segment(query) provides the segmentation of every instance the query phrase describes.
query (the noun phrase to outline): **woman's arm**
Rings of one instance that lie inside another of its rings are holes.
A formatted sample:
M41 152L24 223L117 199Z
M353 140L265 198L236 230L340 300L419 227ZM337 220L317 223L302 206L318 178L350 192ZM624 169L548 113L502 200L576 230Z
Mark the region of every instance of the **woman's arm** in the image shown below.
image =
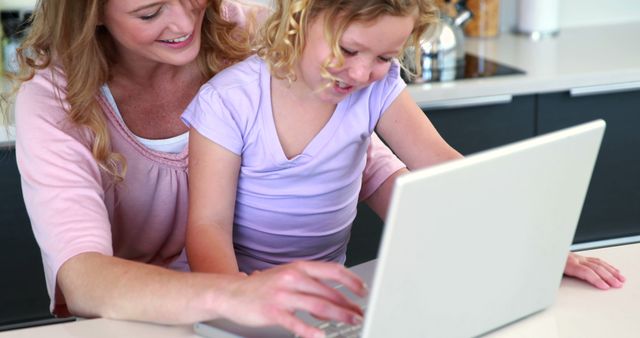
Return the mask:
M185 324L222 317L245 325L256 326L279 325L301 336L312 337L320 332L294 316L294 310L303 310L319 317L354 324L362 320L362 310L341 293L325 284L322 280L330 280L345 285L356 294L362 296L367 292L365 286L357 276L339 264L319 262L303 262L289 264L248 276L177 272L159 267L94 253L82 253L66 261L58 272L58 283L66 297L68 306L72 313L84 317L96 317L153 322L165 324Z
M404 174L410 172L404 167L399 169L388 176L366 200L364 200L369 207L384 221L386 219L395 181L398 177Z
M380 139L375 132L373 133L367 150L366 165L363 173L362 188L360 194L360 200L365 202L381 219L385 219L395 179L397 177L407 172L406 166L402 163Z
M87 252L76 255L65 262L58 271L57 277L58 285L65 297L68 310L73 314L84 317L102 317L116 319L136 320L170 324L183 324L219 316L214 305L218 295L213 291L220 289L226 277L215 277L199 274L183 273L152 265L123 259L98 253Z
M237 184L240 167L240 156L213 142L192 128L189 137L189 211L186 238L186 247L191 271L204 272L233 273L238 271L238 267L233 246L233 225Z
M264 5L257 3L248 3L232 0L223 1L222 7L222 13L225 18L230 21L236 23L247 31L252 39L255 37L259 29L271 13L272 9Z

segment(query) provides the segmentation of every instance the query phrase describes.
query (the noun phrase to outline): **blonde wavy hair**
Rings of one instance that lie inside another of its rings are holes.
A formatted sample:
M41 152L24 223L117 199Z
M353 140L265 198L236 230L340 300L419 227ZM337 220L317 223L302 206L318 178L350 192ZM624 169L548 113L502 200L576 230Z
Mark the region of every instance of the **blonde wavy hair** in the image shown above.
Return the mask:
M414 46L416 62L419 57L419 46L421 38L430 25L438 21L438 10L432 0L281 0L276 2L275 12L266 22L261 32L257 47L258 55L266 61L275 77L292 81L296 81L295 67L305 46L305 37L310 23L324 13L324 35L331 49L331 54L325 62L322 70L323 76L329 80L333 80L327 69L331 67L341 67L344 61L344 57L339 44L342 35L349 25L355 22L370 22L384 15L395 16L415 15L415 22L413 30L404 47ZM402 61L405 53L401 53L397 57ZM420 61L415 63L420 66Z
M66 94L68 118L76 125L88 129L92 136L92 153L99 166L118 182L123 180L126 172L126 161L123 156L112 151L106 119L98 98L101 86L109 80L112 63L116 62L113 39L104 26L99 24L107 0L39 0L31 18L31 28L17 52L19 67L19 71L11 77L15 84L14 90L9 95L14 95L21 83L32 79L36 71L56 66L61 67L67 79L66 86L57 90ZM209 78L221 70L236 62L243 60L251 53L248 40L248 34L223 18L221 12L221 0L190 0L194 6L206 6L202 29L201 49L197 61L204 78ZM5 121L9 119L6 114L9 109L4 109Z

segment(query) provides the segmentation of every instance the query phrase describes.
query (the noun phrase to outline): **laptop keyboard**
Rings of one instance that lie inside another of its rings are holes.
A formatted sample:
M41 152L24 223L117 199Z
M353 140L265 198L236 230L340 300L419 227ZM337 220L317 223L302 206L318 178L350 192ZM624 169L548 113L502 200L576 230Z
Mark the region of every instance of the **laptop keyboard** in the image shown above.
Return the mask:
M325 332L325 338L359 338L362 334L363 324L353 325L348 324L343 322L333 321L325 321L315 325L315 327ZM360 306L363 312L366 312L367 307L368 303L368 297L363 298L356 298L352 299L356 304ZM339 284L336 289L341 290L344 286ZM296 334L295 338L300 338Z
M325 332L325 338L356 338L361 337L363 326L363 324L353 325L341 322L333 321L326 321L314 326ZM366 306L362 306L364 312L366 310ZM300 338L296 334L295 338Z
M362 324L356 325L350 325L345 323L339 322L325 322L318 326L317 327L323 330L326 338L357 338L361 336L362 328Z

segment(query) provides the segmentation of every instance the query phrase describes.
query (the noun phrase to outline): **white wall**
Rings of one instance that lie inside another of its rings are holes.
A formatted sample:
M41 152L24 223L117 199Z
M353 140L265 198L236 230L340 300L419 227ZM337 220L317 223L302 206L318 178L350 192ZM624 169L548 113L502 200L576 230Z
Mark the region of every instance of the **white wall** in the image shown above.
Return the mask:
M34 5L36 4L36 0L0 0L0 9L31 9L36 6Z
M261 4L270 6L272 3L272 1L277 1L275 0L242 0L240 1L248 2L252 2Z
M595 0L558 0L560 4L559 12L560 28L577 27L581 26L611 24L635 21L640 21L640 0L615 0L611 1ZM516 20L517 0L501 0L501 25L503 31L513 30L515 26Z
M635 21L640 21L640 1L636 0L615 0L611 1L593 0L560 0L560 18L561 26L567 27L597 24L604 24Z
M558 0L560 4L560 28L590 25L609 24L633 21L640 21L640 0L613 0L609 1L597 0ZM501 25L503 31L513 30L516 22L516 12L517 0L501 0ZM243 0L241 1L261 3L268 5L275 0ZM19 0L10 0L13 1L21 1Z
M21 9L29 9L35 7L37 0L0 0L0 9L16 9L14 8ZM240 0L242 1L259 3L269 5L274 0ZM79 1L84 1L82 0L76 0Z
M610 1L596 0L559 0L560 4L560 27L572 27L590 25L608 24L635 21L640 21L640 0L614 0ZM501 0L501 25L503 30L512 30L515 25L517 0ZM7 8L21 8L19 9L32 8L35 4L37 0L0 0L0 9ZM259 3L269 5L276 0L240 0L242 1Z

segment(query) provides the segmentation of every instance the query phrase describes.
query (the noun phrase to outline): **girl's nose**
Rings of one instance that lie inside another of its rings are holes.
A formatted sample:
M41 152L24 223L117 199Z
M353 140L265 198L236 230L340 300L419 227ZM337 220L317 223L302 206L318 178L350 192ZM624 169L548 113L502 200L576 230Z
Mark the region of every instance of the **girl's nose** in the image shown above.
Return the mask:
M365 60L360 60L355 62L349 67L349 71L348 73L351 78L351 80L356 81L360 84L366 83L371 80L372 70L371 64Z

